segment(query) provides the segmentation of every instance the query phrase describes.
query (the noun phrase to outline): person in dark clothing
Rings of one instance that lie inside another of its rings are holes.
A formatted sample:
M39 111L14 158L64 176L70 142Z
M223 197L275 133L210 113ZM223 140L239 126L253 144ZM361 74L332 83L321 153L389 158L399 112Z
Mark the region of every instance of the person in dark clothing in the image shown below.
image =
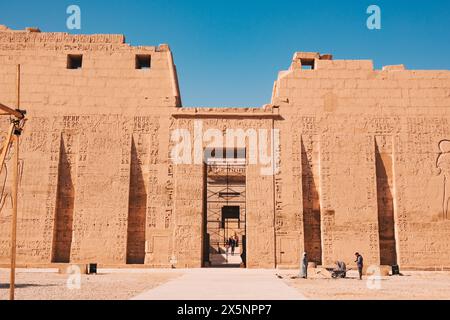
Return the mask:
M308 263L308 259L307 254L308 253L304 252L301 259L300 268L300 278L307 279Z
M363 257L357 252L355 254L356 258L355 262L357 263L357 266L359 274L359 279L362 280L363 261Z
M230 244L230 239L227 239L225 242L225 252L227 255L229 250Z
M236 241L233 236L232 238L231 236L230 240L231 252L232 255L234 255L236 245Z
M227 253L232 251L232 237L229 237L227 241L228 242Z

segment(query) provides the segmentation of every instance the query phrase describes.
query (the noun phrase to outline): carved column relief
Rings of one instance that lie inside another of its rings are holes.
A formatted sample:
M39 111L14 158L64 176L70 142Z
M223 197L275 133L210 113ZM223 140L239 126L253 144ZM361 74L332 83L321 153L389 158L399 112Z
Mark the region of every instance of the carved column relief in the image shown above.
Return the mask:
M318 135L303 135L301 145L302 170L303 210L304 238L304 246L310 261L313 261L320 265L322 261L321 209L320 198L321 191L320 188L320 156Z
M57 193L53 245L52 262L65 263L69 263L71 254L73 230L73 222L76 180L77 154L79 149L78 142L78 136L77 131L79 123L79 116L67 116L63 118L63 130L60 139Z
M375 156L377 183L378 224L379 234L380 256L380 263L383 265L394 265L397 261L396 247L395 230L394 207L394 188L393 155L392 136L375 136Z
M149 143L150 139L149 126L148 118L142 117L134 117L134 125L131 143L130 181L128 217L127 242L127 264L143 264L145 260L146 224L148 189L149 179L148 174L149 154L151 150Z

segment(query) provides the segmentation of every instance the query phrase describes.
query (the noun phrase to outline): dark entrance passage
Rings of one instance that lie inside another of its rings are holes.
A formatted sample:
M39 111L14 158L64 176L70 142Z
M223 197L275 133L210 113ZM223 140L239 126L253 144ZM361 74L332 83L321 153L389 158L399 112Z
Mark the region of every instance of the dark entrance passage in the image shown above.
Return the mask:
M205 214L204 233L204 250L203 265L206 267L240 267L245 266L245 245L246 211L246 169L245 150L238 152L221 152L220 154L225 156L218 158L214 157L215 152L209 152L214 156L206 158L205 163L205 198L204 209Z

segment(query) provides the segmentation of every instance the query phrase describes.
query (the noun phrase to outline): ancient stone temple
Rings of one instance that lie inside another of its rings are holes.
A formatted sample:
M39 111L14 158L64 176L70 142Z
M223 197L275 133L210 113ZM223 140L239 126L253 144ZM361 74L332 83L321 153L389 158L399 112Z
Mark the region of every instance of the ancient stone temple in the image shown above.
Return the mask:
M18 226L18 264L43 265L54 263L99 263L103 265L144 265L150 267L205 267L214 265L214 254L223 256L226 241L232 236L239 238L238 253L248 268L296 268L303 250L319 265L328 265L336 260L353 261L355 250L363 254L367 265L398 265L402 268L450 268L450 71L411 71L400 65L374 70L372 60L333 60L332 55L296 52L289 70L280 72L274 84L271 103L259 108L183 108L172 54L167 44L156 47L131 47L121 35L71 35L64 33L43 33L35 28L16 32L0 25L0 103L16 108L16 65L21 64L20 106L27 111L28 121L21 139ZM11 212L10 162L7 162L0 178L2 184L0 220L0 264L9 260ZM6 132L9 120L0 118L2 132Z

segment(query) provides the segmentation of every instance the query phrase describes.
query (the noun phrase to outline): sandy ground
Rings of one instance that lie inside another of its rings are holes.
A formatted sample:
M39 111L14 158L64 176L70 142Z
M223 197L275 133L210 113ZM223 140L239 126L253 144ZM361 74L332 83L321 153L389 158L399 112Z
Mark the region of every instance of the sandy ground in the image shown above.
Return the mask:
M55 273L43 272L21 272L19 271L16 276L16 300L122 300L129 299L145 291L162 284L172 279L179 277L182 273L166 272L136 273L102 273L95 275L81 275L81 282L80 289L70 289L67 287L68 275ZM0 270L0 300L6 300L9 296L9 273L5 270ZM72 285L78 283L71 280Z
M409 300L421 299L450 300L450 272L421 272L417 271L403 272L403 276L383 276L378 280L365 276L362 281L358 279L355 271L349 271L346 279L332 279L327 271L323 270L317 274L319 269L310 270L308 279L292 279L297 273L291 270L208 269L176 270L169 271L156 270L100 270L99 275L81 275L81 289L71 289L67 287L68 275L48 272L25 270L19 270L17 276L16 299L41 300L118 300L129 299L147 294L149 299L155 299L155 292L157 297L164 299L175 296L173 292L178 293L177 297L183 299L182 293L186 291L186 298L193 298L192 292L197 292L195 298L202 299L268 299L267 293L269 289L260 290L262 283L279 291L286 291L285 299L295 299L299 295L307 299L325 299L329 300L342 299L359 299L368 300L376 299L391 300L404 299ZM240 283L242 288L236 287L239 292L229 289L221 291L217 289L216 295L211 297L211 286L218 283L218 279ZM8 300L9 286L9 274L7 270L0 268L0 300ZM205 290L198 290L200 282ZM280 288L281 282L286 288ZM166 296L162 293L166 287Z
M387 276L379 277L378 280L364 276L362 281L358 279L357 272L349 271L347 279L331 279L326 270L316 274L313 272L309 272L309 279L290 279L296 274L292 272L277 272L286 283L300 291L307 299L322 300L350 299L367 300L417 300L421 299L428 300L450 300L450 272L422 272L418 271L402 272L403 276Z

